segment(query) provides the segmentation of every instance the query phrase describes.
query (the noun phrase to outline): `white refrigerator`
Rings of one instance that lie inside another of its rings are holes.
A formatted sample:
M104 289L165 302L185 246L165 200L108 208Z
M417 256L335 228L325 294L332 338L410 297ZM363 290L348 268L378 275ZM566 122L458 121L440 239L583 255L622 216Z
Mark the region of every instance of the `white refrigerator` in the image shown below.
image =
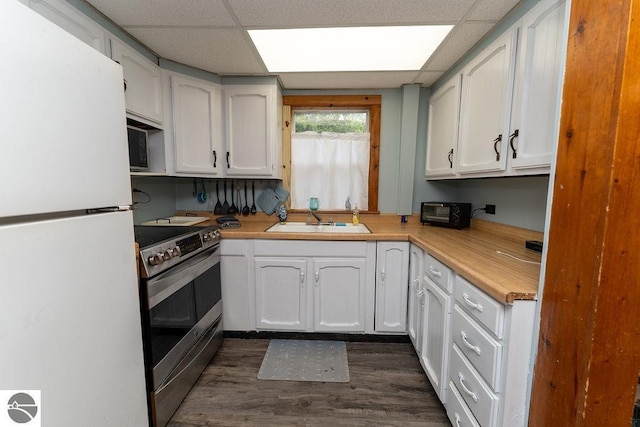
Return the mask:
M136 273L131 199L122 67L46 20L16 0L2 0L0 4L0 212L0 396L17 390L40 391L34 422L46 426L147 426L148 422L138 293ZM5 400L0 403L0 426L17 425L10 416L10 401ZM93 209L118 208L112 212L89 214Z

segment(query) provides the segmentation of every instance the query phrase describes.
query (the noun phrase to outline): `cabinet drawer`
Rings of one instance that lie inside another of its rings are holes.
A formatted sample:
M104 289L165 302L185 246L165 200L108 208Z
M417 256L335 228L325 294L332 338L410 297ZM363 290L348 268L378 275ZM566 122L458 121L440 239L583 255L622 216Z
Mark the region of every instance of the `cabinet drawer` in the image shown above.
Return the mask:
M426 253L424 261L424 269L425 275L444 290L451 294L453 290L453 271L430 255Z
M456 387L454 383L450 381L449 384L449 388L447 404L447 414L451 422L454 427L480 427L469 408L468 408Z
M504 321L504 306L483 292L478 289L469 282L460 276L456 276L455 281L456 283L454 295L457 302L474 318L500 339L503 337Z
M453 383L459 392L461 396L481 426L492 426L496 423L499 405L499 398L491 390L479 376L457 346L454 343L452 352L450 378Z
M487 381L494 391L499 392L500 368L502 356L502 344L497 341L493 338L461 309L456 302L453 312L453 329L452 327L453 340L484 379Z

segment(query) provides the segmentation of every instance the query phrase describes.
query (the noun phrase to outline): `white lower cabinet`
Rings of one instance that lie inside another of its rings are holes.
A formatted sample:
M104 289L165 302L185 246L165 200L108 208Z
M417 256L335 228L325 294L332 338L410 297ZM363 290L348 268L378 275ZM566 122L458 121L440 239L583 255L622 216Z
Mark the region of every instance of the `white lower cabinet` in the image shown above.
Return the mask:
M377 242L377 249L375 329L376 332L397 332L406 333L408 284L409 252L409 242Z
M424 309L423 290L423 265L424 251L415 244L411 244L409 255L409 277L407 330L410 340L411 340L418 355L420 355L422 340L422 325Z
M424 309L423 336L422 347L420 355L422 364L425 372L441 401L446 404L447 378L448 366L450 319L451 315L452 297L428 279L425 282Z
M306 330L307 294L308 281L307 268L307 263L305 259L259 258L254 261L255 275L256 309L256 325L258 329L300 331Z
M526 425L525 413L526 395L529 374L536 301L516 300L513 304L503 305L460 276L456 276L454 288L454 304L452 317L450 355L448 400L446 405L449 418L454 425L471 425L507 427Z
M366 260L361 258L345 259L313 259L314 307L314 330L320 332L338 331L351 332L365 332L365 316Z
M250 251L252 247L251 240L221 239L221 272L223 311L223 330L240 331L248 331L253 329L251 320L252 316L250 305L252 298L250 283L249 264L251 260Z
M425 372L441 401L446 404L447 398L448 376L450 337L451 311L453 298L451 294L454 275L452 271L430 255L425 253L423 264L424 274L422 278L424 309L423 323L421 324L422 342L419 354L421 363Z
M373 321L373 286L375 263L375 242L258 241L254 246L255 314L257 330L363 333L373 329L367 325Z

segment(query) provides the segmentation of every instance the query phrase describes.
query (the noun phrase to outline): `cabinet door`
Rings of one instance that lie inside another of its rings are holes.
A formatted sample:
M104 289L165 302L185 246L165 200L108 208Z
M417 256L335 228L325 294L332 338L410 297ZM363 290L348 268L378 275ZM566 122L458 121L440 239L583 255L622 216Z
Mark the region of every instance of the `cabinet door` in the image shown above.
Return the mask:
M123 42L111 37L111 54L113 59L122 65L126 86L125 93L126 111L144 119L160 124L163 122L163 114L160 67Z
M460 75L456 75L431 95L429 100L428 129L426 153L426 167L425 174L427 178L439 176L456 175L456 165L455 160L457 153L455 152L458 140L458 134L460 99Z
M425 309L423 326L423 336L421 356L421 361L426 373L441 401L446 404L447 393L448 361L450 334L450 325L452 302L452 297L428 279L425 279Z
M364 332L365 312L366 260L354 258L340 259L313 259L314 302L314 331L319 332Z
M377 242L376 298L375 330L381 332L406 332L408 280L408 262L409 244L397 242Z
M420 333L422 308L423 301L422 300L423 289L422 285L423 265L424 251L417 246L412 244L410 247L409 260L409 280L408 313L408 333L416 351L419 355L421 348L421 342L422 334Z
M63 0L24 0L23 2L35 11L49 20L92 47L104 54L106 53L105 44L105 32L102 27L72 6Z
M221 249L221 262L220 266L222 287L221 288L224 307L223 314L223 326L224 330L240 331L248 331L252 329L250 307L251 294L249 282L249 258L246 253L247 251L247 246L252 245L250 241L231 239L222 239L220 247Z
M511 132L509 137L510 147L510 161L512 169L524 169L550 166L552 155L557 138L556 123L559 107L561 79L561 72L564 61L564 47L565 43L564 28L565 2L556 0L541 2L524 16L521 31L512 118Z
M176 172L218 175L221 170L222 159L220 130L221 126L221 96L219 86L212 83L171 74L171 87L173 114L173 119Z
M257 329L272 330L306 330L306 297L307 293L306 260L302 259L283 259L255 258L256 313L256 323Z
M276 124L277 120L276 109L276 86L255 85L257 86L246 85L248 86L229 86L224 88L225 108L225 133L227 150L225 154L226 170L226 175L255 176L271 176L275 173L274 154L274 145L277 135Z
M463 69L460 115L460 132L458 144L458 170L461 174L474 172L493 171L505 171L507 154L506 147L508 134L513 83L513 77L516 30L508 30Z

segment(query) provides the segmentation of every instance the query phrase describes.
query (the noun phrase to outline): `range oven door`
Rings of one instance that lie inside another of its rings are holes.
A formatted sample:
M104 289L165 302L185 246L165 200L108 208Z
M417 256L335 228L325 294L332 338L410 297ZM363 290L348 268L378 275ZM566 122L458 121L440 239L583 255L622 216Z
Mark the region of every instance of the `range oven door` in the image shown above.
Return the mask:
M221 296L220 257L219 245L176 266L157 276L147 280L146 287L148 307L146 331L149 353L148 362L152 366L153 376L153 389L157 390L175 374L176 367L181 364L194 347L210 330L217 320L221 324L222 305Z

